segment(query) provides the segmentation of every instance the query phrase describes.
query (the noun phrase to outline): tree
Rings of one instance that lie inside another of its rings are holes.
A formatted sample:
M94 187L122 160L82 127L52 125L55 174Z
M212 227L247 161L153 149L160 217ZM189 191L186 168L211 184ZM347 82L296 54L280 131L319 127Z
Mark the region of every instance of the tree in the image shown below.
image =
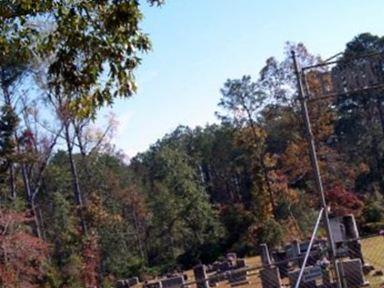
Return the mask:
M159 146L155 147L146 155L142 155L141 163L146 167L149 182L147 188L149 207L152 217L148 230L149 236L152 241L148 242L148 250L149 264L159 264L167 261L171 263L179 256L189 261L183 261L186 266L197 262L203 251L199 251L202 245L216 242L221 234L221 229L214 211L193 167L191 167L189 158L183 150L166 145L162 146L159 142ZM183 254L189 257L182 256Z
M0 12L0 23L2 30L8 32L0 40L2 56L6 57L8 52L17 46L27 50L29 45L32 54L37 55L42 59L48 59L48 81L51 88L51 97L60 94L70 96L70 106L78 113L84 116L94 115L96 108L104 104L111 104L116 96L124 97L131 96L136 89L133 72L140 62L139 54L150 50L150 42L148 36L142 32L139 26L142 16L139 6L139 1L132 1L128 0L116 2L106 0L97 2L76 2L64 0L56 1L6 1L2 5ZM160 5L165 1L159 0L148 0L151 5Z
M335 105L337 110L338 119L335 125L335 133L337 137L337 141L338 149L345 151L352 163L356 165L368 165L369 170L365 173L359 176L356 189L362 192L372 192L379 189L383 194L384 188L383 168L382 163L384 149L384 114L383 107L384 99L382 95L382 91L375 90L371 90L367 92L362 92L339 96L335 101ZM384 51L384 38L372 35L368 33L364 33L357 36L347 44L342 56L341 61L335 69L348 69L348 65L344 64L352 58L357 56L361 56ZM357 66L366 64L367 59L358 59L352 63ZM382 72L378 70L374 72L380 77Z
M252 153L252 158L254 189L253 193L256 210L260 210L258 212L260 219L268 217L268 204L271 208L273 214L275 210L275 201L268 177L268 171L264 161L265 155L264 143L265 139L265 135L263 130L257 123L258 114L265 104L266 95L261 90L256 82L252 82L250 76L243 76L242 80L228 80L221 91L222 97L218 105L226 111L229 115L225 116L219 116L225 121L229 121L235 124L240 130L239 142L245 144L249 148ZM269 203L266 205L265 197L269 197Z
M11 106L5 105L1 107L0 124L0 185L8 182L9 192L10 190L9 196L14 199L16 195L15 179L14 160L16 152L16 148L14 136L18 123L18 119L13 110ZM7 171L10 173L7 175Z

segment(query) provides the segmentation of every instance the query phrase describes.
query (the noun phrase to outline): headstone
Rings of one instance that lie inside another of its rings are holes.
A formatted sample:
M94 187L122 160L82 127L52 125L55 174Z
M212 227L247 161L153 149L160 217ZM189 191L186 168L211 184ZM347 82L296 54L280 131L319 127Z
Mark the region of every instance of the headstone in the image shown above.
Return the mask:
M216 275L212 275L214 276L209 277L209 287L215 287L219 285L220 280L218 276Z
M233 268L236 266L237 254L235 253L227 253L226 255L226 259L230 267Z
M247 272L246 270L242 270L238 271L235 270L231 272L229 276L229 282L231 285L232 286L239 286L236 284L240 283L243 285L247 283L248 281L247 276Z
M241 258L240 258L236 260L236 266L237 270L239 268L244 268L246 267L246 263L245 259Z
M264 244L260 244L261 253L261 259L263 266L270 266L271 264L271 260L268 247L267 244L263 243Z
M243 285L247 283L248 281L247 277L246 264L245 259L237 259L236 264L236 270L234 270L230 273L229 280L231 286L237 286L241 283Z
M320 266L307 266L309 267L305 267L301 281L299 287L308 288L315 288L317 287L316 280L317 279L322 277L323 275L322 270ZM295 287L297 281L299 276L300 270L301 269L296 269L296 270L289 272L288 275L290 282L291 287Z
M125 284L125 280L118 280L116 286L118 288L126 288Z
M364 277L362 263L360 259L348 259L340 261L339 259L337 264L341 275L342 281L344 283L344 287L347 288L357 288L362 287L367 284Z
M172 277L163 279L161 280L162 288L178 288L183 286L184 282L184 277L183 275L179 275L179 276Z
M220 272L225 272L231 269L231 263L227 261L222 261L224 262L221 262L219 269Z
M355 215L350 214L350 215L343 216L343 223L345 228L346 236L347 239L352 240L359 239L359 234L354 216Z
M300 250L300 254L305 254L307 251L309 247L309 243L310 244L307 240L307 242L303 242L299 243Z
M117 281L117 288L127 288L132 287L140 283L138 277L131 277L133 278L125 279Z
M285 277L288 276L289 264L289 258L287 257L287 253L284 251L276 251L273 253L273 257L275 265L277 266L280 272L281 277Z
M291 247L291 252L292 258L298 258L301 253L300 252L300 245L298 240L294 240L293 242L292 240Z
M226 256L227 260L236 260L237 258L237 254L235 253L229 252L231 253L227 253Z
M342 223L342 219L339 217L329 218L330 230L332 234L333 240L335 243L342 242L346 239L346 232L344 224Z
M207 274L205 265L201 264L199 264L193 268L194 275L197 287L198 288L208 288L209 286L208 280L206 280L207 278Z
M348 256L352 259L356 259L356 258L360 259L363 265L365 264L361 248L361 245L360 240L352 240L347 243L348 251Z
M263 288L281 288L282 286L279 270L277 267L266 267L260 271L260 274L262 285Z
M291 244L290 255L290 260L295 264L299 266L301 266L302 262L304 258L304 254L301 253L300 244L301 243L297 240L293 240Z
M212 271L218 271L220 268L221 262L217 261L215 261L212 265Z
M156 281L152 281L145 283L144 283L143 287L146 288L162 288L162 284L161 281L157 280Z

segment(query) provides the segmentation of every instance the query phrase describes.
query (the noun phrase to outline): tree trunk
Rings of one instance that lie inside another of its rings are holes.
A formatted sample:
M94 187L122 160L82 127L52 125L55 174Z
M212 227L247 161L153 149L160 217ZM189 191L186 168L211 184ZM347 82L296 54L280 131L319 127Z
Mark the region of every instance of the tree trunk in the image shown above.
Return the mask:
M78 212L82 229L85 235L86 233L87 235L87 228L83 213L84 205L79 182L79 178L76 165L74 160L73 157L73 145L70 138L69 125L70 124L66 121L64 124L65 136L67 146L68 156L70 166L70 170L72 177L72 183L75 200L79 210Z

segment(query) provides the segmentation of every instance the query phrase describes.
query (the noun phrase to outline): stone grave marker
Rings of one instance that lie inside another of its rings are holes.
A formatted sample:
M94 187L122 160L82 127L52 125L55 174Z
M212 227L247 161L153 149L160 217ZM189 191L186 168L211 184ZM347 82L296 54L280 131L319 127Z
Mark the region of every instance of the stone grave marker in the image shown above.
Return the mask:
M360 259L348 259L340 261L339 259L337 264L345 287L352 288L357 288L362 287L369 284L368 283L364 277L362 263Z
M282 286L279 270L277 267L266 267L260 271L260 276L263 288L281 288Z
M241 271L235 270L234 270L230 273L229 278L229 282L231 286L236 286L248 284L247 272L245 269L247 268L246 264L245 259L237 259L236 264L236 269L241 269L239 270ZM244 270L240 270L242 269L244 269Z
M302 279L300 284L299 287L312 288L317 288L316 279L322 278L323 275L322 270L320 266L307 266L309 267L305 267ZM295 287L300 271L300 269L295 269L295 270L288 273L288 275L290 282L291 287Z
M184 282L184 276L182 275L178 275L180 276L169 277L171 278L166 278L161 280L162 288L179 288L183 286Z
M270 266L271 264L271 260L269 250L267 244L263 243L264 244L260 244L260 250L261 259L263 266Z
M350 214L351 215L346 215L342 217L342 221L344 225L345 229L345 233L346 239L350 240L354 240L359 239L359 233L357 227L356 221L355 220L354 215Z
M196 265L193 269L195 279L197 288L209 288L209 285L208 280L206 280L207 277L206 266L202 264Z
M131 277L133 278L125 279L117 281L117 288L127 288L132 287L140 283L138 277Z
M272 255L273 255L274 262L277 267L278 267L281 277L285 277L288 276L289 265L289 261L290 261L287 255L286 251L274 251Z
M144 283L143 287L146 288L162 288L162 284L160 280L155 280L153 281L149 281L145 283Z

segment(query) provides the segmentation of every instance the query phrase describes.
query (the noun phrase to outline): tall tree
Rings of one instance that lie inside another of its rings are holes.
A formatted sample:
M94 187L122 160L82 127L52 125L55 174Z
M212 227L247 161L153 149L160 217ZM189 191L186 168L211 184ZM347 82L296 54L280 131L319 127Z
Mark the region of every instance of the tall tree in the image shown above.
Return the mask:
M357 184L357 189L363 192L372 192L376 190L384 191L384 181L382 160L384 156L384 112L383 108L384 100L382 90L371 90L367 92L352 93L338 97L335 102L338 116L338 120L335 124L335 130L337 137L339 150L344 150L354 164L359 165L368 165L369 171L360 175ZM349 69L346 63L351 59L357 56L362 56L374 53L384 52L384 38L367 33L356 36L351 42L348 42L340 62L335 69ZM357 66L364 66L369 59L360 59L352 63ZM382 72L379 68L374 71L379 78L383 77ZM378 58L371 58L374 62Z
M223 108L228 114L220 117L225 121L229 121L233 123L238 127L240 132L239 139L239 143L245 143L252 151L253 163L254 191L255 202L256 211L263 207L264 211L259 213L261 217L266 217L268 213L266 206L265 197L269 197L269 204L273 212L275 211L275 202L268 175L268 171L265 162L265 148L264 144L265 140L265 135L263 129L258 125L257 120L258 114L265 103L266 96L257 83L252 81L250 76L245 76L241 79L237 80L228 80L221 91L222 97L219 103L219 107Z

